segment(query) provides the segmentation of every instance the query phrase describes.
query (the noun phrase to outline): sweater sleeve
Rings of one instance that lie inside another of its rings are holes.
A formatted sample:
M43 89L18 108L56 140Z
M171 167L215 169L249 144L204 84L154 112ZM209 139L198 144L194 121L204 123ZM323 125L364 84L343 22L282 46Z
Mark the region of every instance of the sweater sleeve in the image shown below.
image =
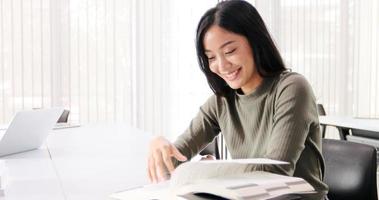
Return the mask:
M273 124L271 131L269 134L269 148L266 149L264 157L272 159L286 161L290 163L289 165L255 165L252 170L260 170L293 176L296 164L305 147L306 140L308 136L310 127L313 121L317 119L317 112L315 109L315 98L311 87L303 76L296 74L298 75L285 77L278 86L275 98Z
M220 131L217 115L217 103L220 99L214 95L207 100L205 104L201 106L199 111L195 118L193 118L189 126L182 135L179 136L174 143L178 150L189 159L194 156L204 148L205 148L207 144L211 142L214 138ZM175 162L176 166L179 162Z

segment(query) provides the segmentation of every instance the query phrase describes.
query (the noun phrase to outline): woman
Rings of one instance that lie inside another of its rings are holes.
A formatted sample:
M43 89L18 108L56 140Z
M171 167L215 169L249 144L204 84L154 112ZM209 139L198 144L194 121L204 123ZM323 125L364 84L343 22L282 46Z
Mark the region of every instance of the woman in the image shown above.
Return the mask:
M245 1L224 1L206 12L200 21L197 29L196 42L197 54L201 69L204 73L210 86L214 93L200 109L199 113L192 121L188 129L172 144L161 136L151 141L148 168L150 180L154 182L165 179L165 170L173 171L177 161L185 161L198 153L221 132L232 158L267 158L289 162L289 165L253 165L250 170L262 170L285 175L302 177L312 185L318 192L327 193L328 187L322 182L324 165L321 149L321 138L315 100L312 89L303 76L286 70L284 63L262 19L255 8Z

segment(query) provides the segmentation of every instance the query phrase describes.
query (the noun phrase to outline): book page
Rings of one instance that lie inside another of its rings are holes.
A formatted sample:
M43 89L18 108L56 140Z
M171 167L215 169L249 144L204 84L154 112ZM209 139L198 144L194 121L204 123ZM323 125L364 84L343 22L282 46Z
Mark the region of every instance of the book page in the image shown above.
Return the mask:
M247 164L277 164L275 165L289 164L288 162L275 160L264 158L252 158L248 159L239 159L221 160L203 160L198 162L207 163L230 163Z
M177 167L171 176L170 185L172 187L179 187L186 184L191 183L197 180L201 179L205 179L219 177L227 175L241 174L250 172L249 169L251 164L289 164L286 162L279 161L267 159L258 158L256 159L246 159L224 160L217 160L193 162L189 162L183 163Z
M111 195L111 198L120 199L169 199L175 196L175 191L176 191L183 186L194 183L198 183L198 181L212 181L208 184L214 184L211 179L220 177L214 180L218 182L225 178L229 182L219 185L224 188L229 185L227 184L238 185L239 183L244 184L244 179L239 180L237 179L233 180L227 179L229 176L249 173L249 166L252 164L287 164L286 162L264 159L237 159L235 160L226 160L228 161L220 160L211 161L185 162L178 166L172 174L170 180L156 184L154 184L127 189L121 192L117 192ZM257 188L256 191L261 190Z
M255 171L247 173L230 175L230 174L220 177L216 177L208 179L200 179L186 185L181 186L178 190L177 195L186 197L195 196L199 193L207 193L229 199L265 199L279 196L284 194L303 193L313 192L314 188L308 183L302 179L297 177L292 177L274 174L272 173L260 171Z

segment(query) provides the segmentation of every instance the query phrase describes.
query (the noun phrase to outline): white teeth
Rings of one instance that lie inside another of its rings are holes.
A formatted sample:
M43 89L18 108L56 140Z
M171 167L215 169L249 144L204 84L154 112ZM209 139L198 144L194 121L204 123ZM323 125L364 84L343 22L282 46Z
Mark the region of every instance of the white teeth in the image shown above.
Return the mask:
M226 74L225 75L226 78L230 80L234 79L234 77L235 79L238 72L240 70L238 69L230 73Z

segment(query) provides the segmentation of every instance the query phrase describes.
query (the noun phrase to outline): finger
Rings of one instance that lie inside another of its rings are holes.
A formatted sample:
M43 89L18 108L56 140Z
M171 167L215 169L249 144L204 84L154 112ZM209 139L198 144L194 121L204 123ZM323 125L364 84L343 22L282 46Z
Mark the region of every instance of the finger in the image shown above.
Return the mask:
M210 154L203 156L202 156L201 160L216 160L216 158L212 155L208 155Z
M148 162L147 172L150 183L154 182L153 181L153 178L151 172L150 173L151 169L150 170L151 166L151 160L149 157Z
M157 181L157 176L155 172L155 162L153 156L150 160L149 166L149 170L151 177L151 181L154 183L158 182Z
M155 161L154 157L153 157L150 159L149 168L152 179L152 182L155 183L156 183L158 179L157 178L156 170Z
M169 147L166 148L165 147L162 153L163 160L165 165L170 173L173 171L174 171L175 168L172 162L172 160L170 154L171 154L170 151Z
M165 175L166 173L164 169L165 169L164 163L162 158L162 154L161 151L156 151L158 152L155 152L154 156L156 175L158 181L164 180L165 179Z
M180 153L178 149L173 145L171 145L171 150L172 156L174 156L177 160L182 161L186 161L187 159L187 157Z

